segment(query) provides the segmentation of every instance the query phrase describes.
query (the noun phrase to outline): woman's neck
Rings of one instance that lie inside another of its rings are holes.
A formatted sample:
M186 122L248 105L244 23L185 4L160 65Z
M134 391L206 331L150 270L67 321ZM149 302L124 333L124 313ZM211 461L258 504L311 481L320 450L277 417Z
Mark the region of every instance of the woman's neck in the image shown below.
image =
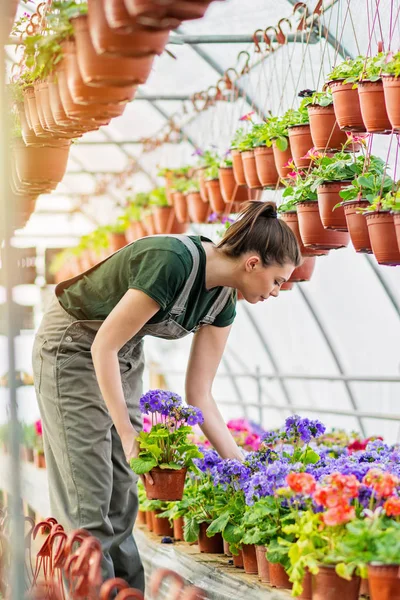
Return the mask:
M206 255L206 289L209 290L215 287L236 287L238 278L237 265L235 260L230 258L212 243L208 242L201 242Z

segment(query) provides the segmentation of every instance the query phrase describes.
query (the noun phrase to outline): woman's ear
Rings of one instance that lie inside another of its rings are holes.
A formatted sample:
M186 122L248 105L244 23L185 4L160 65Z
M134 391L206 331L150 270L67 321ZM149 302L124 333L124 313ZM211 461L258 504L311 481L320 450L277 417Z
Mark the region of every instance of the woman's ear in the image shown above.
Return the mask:
M261 263L260 258L256 255L252 255L246 259L245 268L246 268L246 272L250 272L257 268L257 266Z

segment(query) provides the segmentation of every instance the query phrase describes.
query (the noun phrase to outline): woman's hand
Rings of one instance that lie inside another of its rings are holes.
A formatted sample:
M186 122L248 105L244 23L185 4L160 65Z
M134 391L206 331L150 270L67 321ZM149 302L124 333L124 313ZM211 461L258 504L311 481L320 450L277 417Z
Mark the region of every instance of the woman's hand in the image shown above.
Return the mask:
M136 430L132 430L132 432L128 434L121 436L121 440L125 456L129 465L131 459L139 456L140 449L138 439L138 434ZM146 472L146 474L140 476L144 484L146 479L149 484L153 486L153 480L150 474Z

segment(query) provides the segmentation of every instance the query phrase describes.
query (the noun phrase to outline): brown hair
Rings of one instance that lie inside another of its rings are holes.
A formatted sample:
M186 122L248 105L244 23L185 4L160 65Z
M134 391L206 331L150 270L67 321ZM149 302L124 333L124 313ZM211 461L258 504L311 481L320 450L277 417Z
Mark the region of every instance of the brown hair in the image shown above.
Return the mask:
M237 219L229 228L217 247L222 248L228 256L237 257L247 252L252 251L256 252L260 257L264 266L275 264L282 266L290 262L296 267L300 265L302 260L299 246L295 235L286 223L282 220L277 218L276 208L274 204L252 201L247 203Z

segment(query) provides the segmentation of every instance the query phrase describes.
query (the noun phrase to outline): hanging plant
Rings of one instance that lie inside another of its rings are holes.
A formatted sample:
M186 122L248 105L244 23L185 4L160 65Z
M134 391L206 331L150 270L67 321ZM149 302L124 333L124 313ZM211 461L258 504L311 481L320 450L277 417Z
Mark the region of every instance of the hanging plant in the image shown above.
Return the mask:
M359 98L357 89L357 84L363 72L364 68L365 58L361 56L354 59L348 59L335 67L327 77L327 81L332 93L336 118L340 128L349 131L365 131L365 126L362 117Z

